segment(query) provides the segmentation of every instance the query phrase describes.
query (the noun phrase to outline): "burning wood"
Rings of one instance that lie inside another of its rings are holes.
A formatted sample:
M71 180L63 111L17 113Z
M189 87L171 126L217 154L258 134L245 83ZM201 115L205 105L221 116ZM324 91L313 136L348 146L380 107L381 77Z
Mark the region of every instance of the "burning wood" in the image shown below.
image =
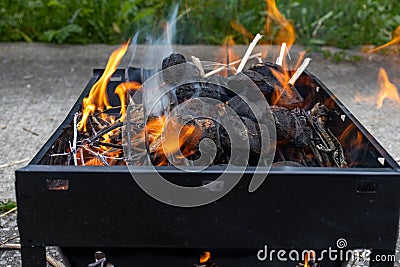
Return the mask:
M260 126L268 127L258 120L251 108L238 93L245 95L250 79L270 104L277 137L274 166L302 166L349 167L341 141L332 132L328 124L335 111L317 102L313 107L303 98L295 84L311 60L306 59L293 75L282 66L286 48L282 45L277 64L267 63L259 63L247 69L242 69L249 58L259 58L261 54L249 55L262 35L257 35L242 59L229 63L229 67L240 63L235 75L225 78L216 74L226 67L225 63L207 74L199 58L192 56L193 64L188 63L183 55L174 52L162 60L162 82L152 89L156 92L166 86L174 88L166 96L162 111L150 115L145 122L146 109L143 100L133 103L131 109L127 112L127 103L130 95L140 89L142 85L135 81L124 81L116 85L114 92L120 100L121 106L111 107L108 99L109 95L108 83L127 47L127 43L112 54L103 75L93 86L88 97L83 100L81 113L75 114L71 127L66 129L66 135L56 142L50 157L50 164L99 165L123 165L129 162L138 165L168 165L172 163L189 167L195 161L204 165L213 164L225 164L231 161L236 165L248 164L253 166L257 165L261 151ZM238 136L247 136L249 144L249 161L231 156L232 143L228 132L216 121L226 115L226 108L233 110L239 117L241 125L228 119L228 123L235 126L234 134ZM126 137L129 142L124 155L122 136L124 122L129 130ZM217 100L219 104L208 110L204 110L205 101L201 98ZM200 143L209 151L216 145L216 151L204 158L200 152ZM182 77L189 74L199 80L186 83L180 83ZM176 112L183 103L187 113ZM212 82L224 78L226 86ZM172 67L180 64L186 64L177 72ZM233 86L240 89L236 93L227 88ZM215 145L209 146L205 139L212 141ZM253 102L258 99L248 99Z

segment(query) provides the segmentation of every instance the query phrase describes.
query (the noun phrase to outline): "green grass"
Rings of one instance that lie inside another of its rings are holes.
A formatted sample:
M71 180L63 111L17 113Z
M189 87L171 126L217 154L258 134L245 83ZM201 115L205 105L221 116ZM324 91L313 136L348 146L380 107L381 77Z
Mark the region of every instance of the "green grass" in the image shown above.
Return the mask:
M230 21L238 21L254 34L262 30L267 15L265 9L265 0L228 0L224 1L208 0L87 0L1 0L0 5L0 41L37 41L59 43L107 43L114 44L122 42L140 30L143 42L145 36L150 33L155 34L154 29L162 28L164 18L168 16L174 3L179 3L179 14L177 42L187 44L220 44L226 35L232 35L237 42L244 43L250 41L231 28ZM316 46L327 45L345 48L353 47L365 44L381 44L390 40L392 31L400 24L400 5L391 0L281 0L277 0L277 4L282 13L295 25L299 43L309 46Z

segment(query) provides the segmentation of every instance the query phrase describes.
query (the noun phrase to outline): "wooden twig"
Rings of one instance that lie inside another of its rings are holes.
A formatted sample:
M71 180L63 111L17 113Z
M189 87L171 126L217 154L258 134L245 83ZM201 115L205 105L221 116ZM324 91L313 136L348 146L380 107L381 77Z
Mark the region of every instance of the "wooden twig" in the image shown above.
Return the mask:
M23 127L22 129L25 131L30 133L36 136L39 136L39 134L27 128Z
M205 72L203 67L200 61L200 59L194 56L192 56L192 60L193 62L199 70L200 71L200 75L203 77L205 76Z
M17 238L19 238L19 235L18 235L11 237L1 242L0 241L0 246L10 242L11 241Z
M100 160L103 164L107 166L109 165L107 161L106 161L104 156L103 156L97 152L95 152L88 148L85 145L81 147L83 148L91 154Z
M25 159L14 161L4 164L0 165L0 169L8 167L22 163L29 161L28 157L27 159L26 157Z
M114 124L107 128L103 129L100 131L95 135L87 140L88 143L91 143L99 138L105 134L113 130L122 126L123 126L123 123L118 121L118 122Z
M235 65L240 63L242 60L243 59L238 59L240 60L237 60L228 64L229 65L224 64L220 64L223 66L217 68L214 70L207 73L204 77L207 78L211 76L224 70L227 66L231 67ZM250 59L256 58L260 58L262 54L263 53L257 53L248 57L248 61ZM262 64L262 61L261 62Z
M52 266L55 267L64 267L66 266L62 263L56 260L51 256L47 254L46 257L47 262Z
M78 165L77 160L76 154L77 152L76 146L77 140L77 121L78 113L75 113L73 121L74 134L73 135L72 152L73 153L74 165L76 166Z
M248 60L250 55L254 48L257 44L258 42L262 37L263 36L258 33L255 37L254 39L250 44L244 56L241 61L236 73L240 73L243 69Z
M307 67L310 64L311 58L306 58L301 65L296 71L294 75L291 78L288 83L292 85L294 85L297 80Z
M15 207L11 209L4 213L0 215L0 219L1 218L17 210L17 207Z
M285 56L286 48L286 43L282 43L279 56L276 61L276 64L280 66L282 66L284 57Z
M85 166L84 155L83 157L83 152L81 152L80 155L81 165L84 166Z
M16 250L20 250L21 249L21 245L19 244L1 244L0 247L0 249Z
M121 149L124 147L121 145L110 143L97 141L93 143L95 144L93 145L101 145L103 146L116 148Z

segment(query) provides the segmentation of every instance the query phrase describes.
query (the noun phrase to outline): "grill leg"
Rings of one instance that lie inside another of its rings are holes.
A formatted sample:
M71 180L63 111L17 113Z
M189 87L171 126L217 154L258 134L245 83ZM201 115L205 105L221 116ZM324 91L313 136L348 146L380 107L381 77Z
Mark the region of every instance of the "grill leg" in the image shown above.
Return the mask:
M45 247L36 247L22 246L21 250L22 262L22 267L44 267L46 266L46 262Z

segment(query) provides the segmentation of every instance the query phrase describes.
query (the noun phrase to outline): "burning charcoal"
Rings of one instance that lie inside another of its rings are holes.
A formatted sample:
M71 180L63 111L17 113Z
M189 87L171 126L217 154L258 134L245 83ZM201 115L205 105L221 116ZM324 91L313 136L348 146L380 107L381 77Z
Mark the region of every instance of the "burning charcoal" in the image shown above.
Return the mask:
M190 99L195 95L196 91L196 84L194 83L188 83L190 84L185 84L181 85L176 88L175 93L177 99L177 103L180 104Z
M182 54L176 53L171 53L168 57L164 58L162 62L162 70L163 70L172 66L184 63L186 63L186 59L185 58Z
M106 257L104 253L100 251L96 251L98 252L95 252L95 262L88 265L88 267L114 267L113 263L107 262Z
M288 78L281 67L270 63L266 63L262 64L259 64L250 69L251 70L263 75L263 76L267 83L273 86L274 90L272 94L272 98L271 103L275 105L281 106L286 108L291 109L302 106L304 101L302 97L298 92L296 88L288 83L283 85L280 81L288 81ZM278 75L281 75L281 77L277 78Z
M277 85L281 84L280 83L277 78L276 78L272 69L278 72L283 73L284 71L282 67L281 66L270 63L266 62L268 63L258 64L256 65L249 69L262 75L266 80L271 82L273 86Z
M241 72L249 77L258 87L268 102L270 104L271 104L271 100L272 94L274 90L274 86L260 74L257 72L250 70L245 70Z
M294 140L294 138L296 134L296 121L292 113L286 108L278 106L271 106L271 111L273 116L275 120L276 130L276 136L278 141L287 141Z
M231 98L228 103L228 106L232 108L235 112L237 114L241 117L246 117L254 121L256 121L256 118L254 114L251 110L250 106L244 101L242 97L238 96L234 96L236 97Z
M260 139L259 129L258 125L251 120L245 117L241 117L242 121L245 127L245 129L239 126L234 128L236 131L235 135L238 136L248 137L250 151L249 156L249 160L248 165L254 165L258 163L259 156L261 152L260 153L260 148L261 144ZM227 155L231 156L231 141L229 136L226 130L221 127L220 130L220 139L222 147ZM244 155L242 151L232 151L236 158L232 158L231 162L233 162L233 164L241 166L244 165L246 159L242 157Z
M216 84L195 82L194 83L184 84L177 87L175 92L178 104L180 104L192 98L199 97L204 97L216 99L216 100L227 99L228 97L224 89Z
M168 57L164 58L162 62L163 78L166 83L175 84L179 83L186 74L187 76L186 71L187 71L189 72L190 71L185 68L176 68L175 67L173 71L168 71L167 69L173 66L186 63L186 60L184 56L180 54L176 53L171 53Z
M230 95L228 94L229 90L227 89L226 88L226 78L218 75L213 75L215 76L212 76L207 79L207 83L211 86L219 93L221 102L225 102L228 101L230 99Z
M305 116L300 110L301 109L296 109L292 111L292 113L295 117L296 121L296 133L294 142L294 146L297 148L302 148L306 147L311 144L312 134L312 129L308 126L307 122L307 118Z
M307 125L307 121L304 115L301 114L300 110L295 110L292 112L287 109L283 107L275 106L271 106L271 110L275 120L276 128L276 135L278 141L290 142L294 147L299 148L303 148L309 145L311 141L312 136L312 132L311 128Z

